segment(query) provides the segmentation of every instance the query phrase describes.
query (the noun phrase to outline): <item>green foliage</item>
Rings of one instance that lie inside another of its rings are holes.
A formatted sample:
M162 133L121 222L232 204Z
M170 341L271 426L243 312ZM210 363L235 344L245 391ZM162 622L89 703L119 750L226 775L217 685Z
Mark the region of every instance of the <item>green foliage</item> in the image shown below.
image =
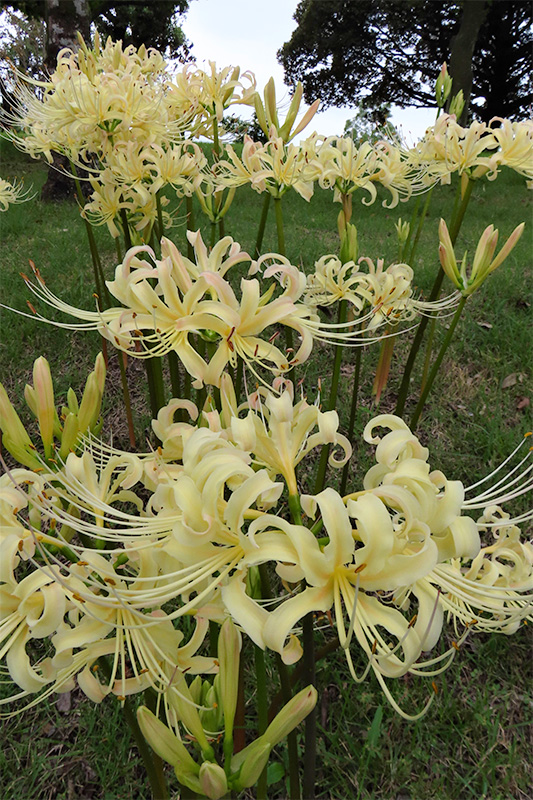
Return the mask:
M391 107L390 103L385 103L376 108L370 108L363 102L359 102L357 109L357 113L345 123L343 135L351 137L356 145L359 146L364 142L369 142L373 144L385 137L392 139L397 135L397 131L391 122Z
M159 49L167 58L187 57L190 47L179 25L179 20L188 10L190 0L174 0L170 2L159 3L117 2L117 0L89 0L89 10L91 21L104 39L110 36L115 40L121 39L125 45L131 44L138 48L142 44ZM27 17L34 20L46 20L46 3L42 0L19 0L19 2L2 2L2 8L10 7L19 11Z
M320 97L324 106L338 106L355 104L368 95L372 107L388 101L401 106L433 106L434 102L432 87L442 62L449 61L453 39L459 28L463 2L436 2L432 0L339 0L301 0L294 15L298 27L277 54L284 68L286 82L302 81L308 103ZM532 99L529 77L533 68L532 33L533 10L530 3L503 0L485 1L488 12L478 36L472 62L473 76L472 111L486 121L496 115L513 118L525 115ZM493 69L497 58L498 70Z

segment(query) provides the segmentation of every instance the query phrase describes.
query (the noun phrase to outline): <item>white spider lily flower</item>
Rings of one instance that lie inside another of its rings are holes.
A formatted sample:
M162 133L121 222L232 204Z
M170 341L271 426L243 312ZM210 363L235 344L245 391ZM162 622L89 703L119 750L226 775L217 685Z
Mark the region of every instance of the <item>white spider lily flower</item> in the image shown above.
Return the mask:
M31 188L24 191L24 187L22 181L17 182L17 181L10 182L4 179L0 179L0 211L7 211L10 205L22 203L33 199L34 195L31 195Z

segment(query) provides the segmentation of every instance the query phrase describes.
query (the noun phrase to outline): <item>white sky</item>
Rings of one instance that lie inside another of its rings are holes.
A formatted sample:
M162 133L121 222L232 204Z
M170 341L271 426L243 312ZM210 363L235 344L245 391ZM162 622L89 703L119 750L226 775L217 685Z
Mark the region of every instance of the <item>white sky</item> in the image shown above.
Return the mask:
M186 36L193 43L192 56L200 66L210 60L216 61L218 67L233 65L254 72L257 80L257 88L261 93L270 76L274 77L278 102L280 98L288 98L287 89L283 81L283 70L276 58L276 51L289 39L296 26L293 15L299 0L192 0L182 26ZM422 137L426 127L434 123L435 113L434 109L398 109L393 107L392 121L397 126L401 126L404 134L409 140ZM342 135L345 121L355 114L352 108L331 108L317 114L308 129L304 132L304 136L315 130L324 135ZM236 107L235 111L242 117L246 116L244 107Z

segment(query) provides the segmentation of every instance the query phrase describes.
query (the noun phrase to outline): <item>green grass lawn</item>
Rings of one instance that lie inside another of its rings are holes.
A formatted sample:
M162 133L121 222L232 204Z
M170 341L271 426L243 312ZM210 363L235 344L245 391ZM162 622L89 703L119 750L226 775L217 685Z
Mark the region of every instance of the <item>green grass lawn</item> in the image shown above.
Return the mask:
M531 799L533 726L532 641L525 626L515 636L473 636L466 640L450 669L438 679L438 693L428 714L419 722L406 722L389 707L373 677L360 686L352 682L341 651L328 656L319 666L317 796L323 800L357 797L412 800L526 800ZM430 447L432 467L468 485L492 470L514 447L531 425L532 196L521 177L507 170L493 182L482 181L476 186L456 249L472 254L482 230L493 222L503 241L520 221L527 221L526 231L513 253L469 302L427 405L419 430L422 441ZM142 768L117 703L111 699L96 707L75 689L66 701L48 702L1 723L3 746L0 752L0 797L12 800L113 800L150 797ZM36 188L34 199L1 215L2 263L0 271L1 302L25 312L31 296L19 273L29 271L28 259L36 263L51 290L74 305L94 309L92 270L84 227L75 200L45 206L38 197L46 173L40 163L27 160L1 141L0 176L23 177ZM0 379L20 409L34 359L43 354L50 361L60 403L69 385L80 390L100 348L99 335L64 331L1 309ZM336 219L339 208L329 193L318 190L309 204L292 193L283 198L288 257L309 272L318 256L337 251ZM394 261L397 249L394 225L400 215L409 220L415 200L391 209L360 204L356 196L353 215L359 231L359 255ZM454 185L436 188L413 268L418 288L428 293L437 266L437 227L440 216L449 219L456 189ZM377 410L370 393L379 351L366 347L363 354L363 383L356 431L377 413L392 411L410 339L408 335L398 338L389 382ZM245 188L238 192L226 220L226 232L252 252L263 198ZM120 405L120 380L115 358L111 358L107 387L105 436L114 429L114 443L126 446L125 425ZM314 398L319 377L326 392L333 352L321 345L310 362L298 371L307 392ZM134 403L137 434L149 430L143 366L129 358L127 367ZM409 676L396 682L393 694L412 713L423 706L432 687ZM354 353L348 353L343 367L339 408L342 429L347 423ZM283 776L286 753L280 746L270 772L272 798L287 798ZM114 246L105 229L96 231L108 279L112 277L116 261ZM367 446L356 441L350 484L358 487L369 456ZM185 210L173 203L175 227L167 234L181 247L185 246ZM270 215L262 251L277 251L274 214ZM422 363L417 364L407 411L416 403ZM445 332L445 320L436 327L437 346ZM326 642L333 634L326 621L322 636ZM513 510L527 508L527 500L519 499ZM243 651L252 668L252 648Z

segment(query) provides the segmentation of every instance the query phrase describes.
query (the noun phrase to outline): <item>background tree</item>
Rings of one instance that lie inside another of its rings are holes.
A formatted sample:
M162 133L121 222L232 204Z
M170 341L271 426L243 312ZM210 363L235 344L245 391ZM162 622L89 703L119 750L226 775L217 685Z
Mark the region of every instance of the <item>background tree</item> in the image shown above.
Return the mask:
M278 58L284 67L286 83L302 82L308 103L320 96L325 106L357 105L362 98L370 108L389 102L402 106L434 106L433 86L442 62L451 60L450 71L455 76L454 93L461 88L467 95L472 81L471 110L483 120L498 115L514 118L525 114L533 99L530 77L533 66L533 6L528 0L464 0L460 2L425 0L301 0L294 15L298 25L291 38L278 52Z
M30 19L47 21L52 12L53 28L69 30L72 26L71 21L76 13L80 27L85 36L89 36L89 29L92 22L104 40L109 36L116 40L121 39L125 45L132 44L137 47L143 44L157 48L168 58L186 58L191 47L179 25L180 20L188 9L190 0L175 0L171 2L121 2L121 0L17 0L13 2L2 2L2 8L11 8L21 12ZM57 53L53 52L54 46L52 41L47 58L47 64L53 64ZM47 31L53 34L51 25L47 25Z
M352 138L357 146L366 141L374 143L385 137L392 138L399 134L391 120L391 104L387 103L383 104L376 108L367 108L362 100L357 107L357 113L351 118L346 121L344 128L344 136L348 136Z

